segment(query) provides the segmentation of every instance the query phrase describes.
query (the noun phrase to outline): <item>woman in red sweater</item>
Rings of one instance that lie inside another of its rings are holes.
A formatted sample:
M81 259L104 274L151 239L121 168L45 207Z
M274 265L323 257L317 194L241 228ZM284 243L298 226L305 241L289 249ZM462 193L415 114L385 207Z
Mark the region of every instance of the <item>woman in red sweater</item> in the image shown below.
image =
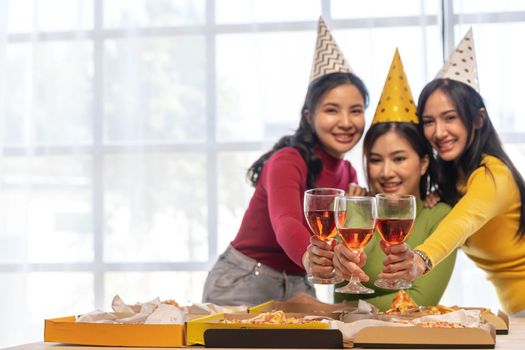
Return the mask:
M299 126L293 135L284 136L249 168L247 175L255 190L236 237L219 259L209 274L204 287L203 301L223 305L255 305L272 299L285 300L301 292L315 296L315 290L307 278L301 259L309 244L311 234L303 214L303 195L305 190L316 187L328 187L346 190L350 183L357 183L356 170L342 157L354 147L362 136L365 124L364 112L368 102L368 92L363 82L353 74L321 18L319 23L317 49L311 78L301 115Z

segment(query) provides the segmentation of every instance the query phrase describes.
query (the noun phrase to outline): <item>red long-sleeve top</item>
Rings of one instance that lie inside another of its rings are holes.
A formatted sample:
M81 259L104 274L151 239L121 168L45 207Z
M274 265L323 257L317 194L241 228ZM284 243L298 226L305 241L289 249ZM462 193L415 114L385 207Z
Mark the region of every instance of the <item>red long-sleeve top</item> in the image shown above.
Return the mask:
M236 238L232 242L232 246L244 254L272 268L296 275L304 275L305 271L302 265L301 259L309 244L311 233L303 213L303 198L307 180L307 165L297 149L290 147L286 147L274 153L267 161L263 168ZM316 155L321 159L323 167L315 187L326 187L342 189L346 191L350 183L357 183L356 171L348 161L332 157L318 147L315 151Z

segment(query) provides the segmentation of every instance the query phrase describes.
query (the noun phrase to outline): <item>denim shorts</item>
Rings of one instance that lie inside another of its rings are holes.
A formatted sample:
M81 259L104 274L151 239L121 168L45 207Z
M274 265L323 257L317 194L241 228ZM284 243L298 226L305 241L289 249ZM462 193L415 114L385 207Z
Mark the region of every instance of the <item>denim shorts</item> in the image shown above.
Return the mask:
M237 305L243 305L250 306L260 304L269 300L286 300L299 293L305 293L315 297L315 289L305 276L290 275L283 271L279 271L262 264L238 251L230 245L220 257L208 275L204 286L203 297L203 302L232 306Z

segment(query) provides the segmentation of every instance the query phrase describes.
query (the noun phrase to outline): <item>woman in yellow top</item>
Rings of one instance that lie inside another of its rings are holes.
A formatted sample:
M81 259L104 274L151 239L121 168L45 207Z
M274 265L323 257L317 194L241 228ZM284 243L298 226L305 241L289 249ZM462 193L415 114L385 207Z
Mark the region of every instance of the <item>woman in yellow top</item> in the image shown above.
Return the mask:
M440 197L454 207L425 242L412 251L406 245L386 247L385 253L390 254L385 261L384 273L380 276L386 278L400 278L412 280L428 272L458 247L462 247L467 256L486 272L489 280L494 284L503 310L508 313L525 316L525 208L521 205L525 200L525 182L503 149L499 138L490 120L482 98L475 89L464 83L449 79L434 79L422 90L418 103L418 115L421 129L429 145L437 152L435 177Z
M503 310L510 314L525 317L525 205L525 182L504 150L500 140L491 122L479 91L474 44L472 30L469 30L438 74L438 78L428 83L420 94L417 110L420 131L425 135L427 151L435 156L431 159L431 183L443 200L454 207L440 223L430 237L412 251L406 244L387 247L381 246L388 256L384 262L385 267L380 277L413 280L431 270L459 247L487 274L487 278L494 284ZM355 264L349 263L345 265L346 271L361 271Z

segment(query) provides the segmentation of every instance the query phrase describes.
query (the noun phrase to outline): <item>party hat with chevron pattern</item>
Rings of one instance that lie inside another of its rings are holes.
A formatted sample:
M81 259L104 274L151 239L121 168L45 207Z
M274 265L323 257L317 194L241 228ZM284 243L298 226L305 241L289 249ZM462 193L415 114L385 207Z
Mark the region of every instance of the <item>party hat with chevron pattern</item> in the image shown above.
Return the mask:
M388 122L409 122L418 123L418 119L416 113L416 108L411 91L398 50L396 49L386 81L373 119L372 124Z
M449 59L443 67L437 74L436 78L446 78L462 82L470 86L479 92L479 83L478 79L476 57L472 29L470 28L455 50L450 56Z
M319 18L317 33L317 39L312 68L310 78L310 82L321 76L337 72L352 72L352 70L344 57L337 44L333 38L327 26L322 17Z

